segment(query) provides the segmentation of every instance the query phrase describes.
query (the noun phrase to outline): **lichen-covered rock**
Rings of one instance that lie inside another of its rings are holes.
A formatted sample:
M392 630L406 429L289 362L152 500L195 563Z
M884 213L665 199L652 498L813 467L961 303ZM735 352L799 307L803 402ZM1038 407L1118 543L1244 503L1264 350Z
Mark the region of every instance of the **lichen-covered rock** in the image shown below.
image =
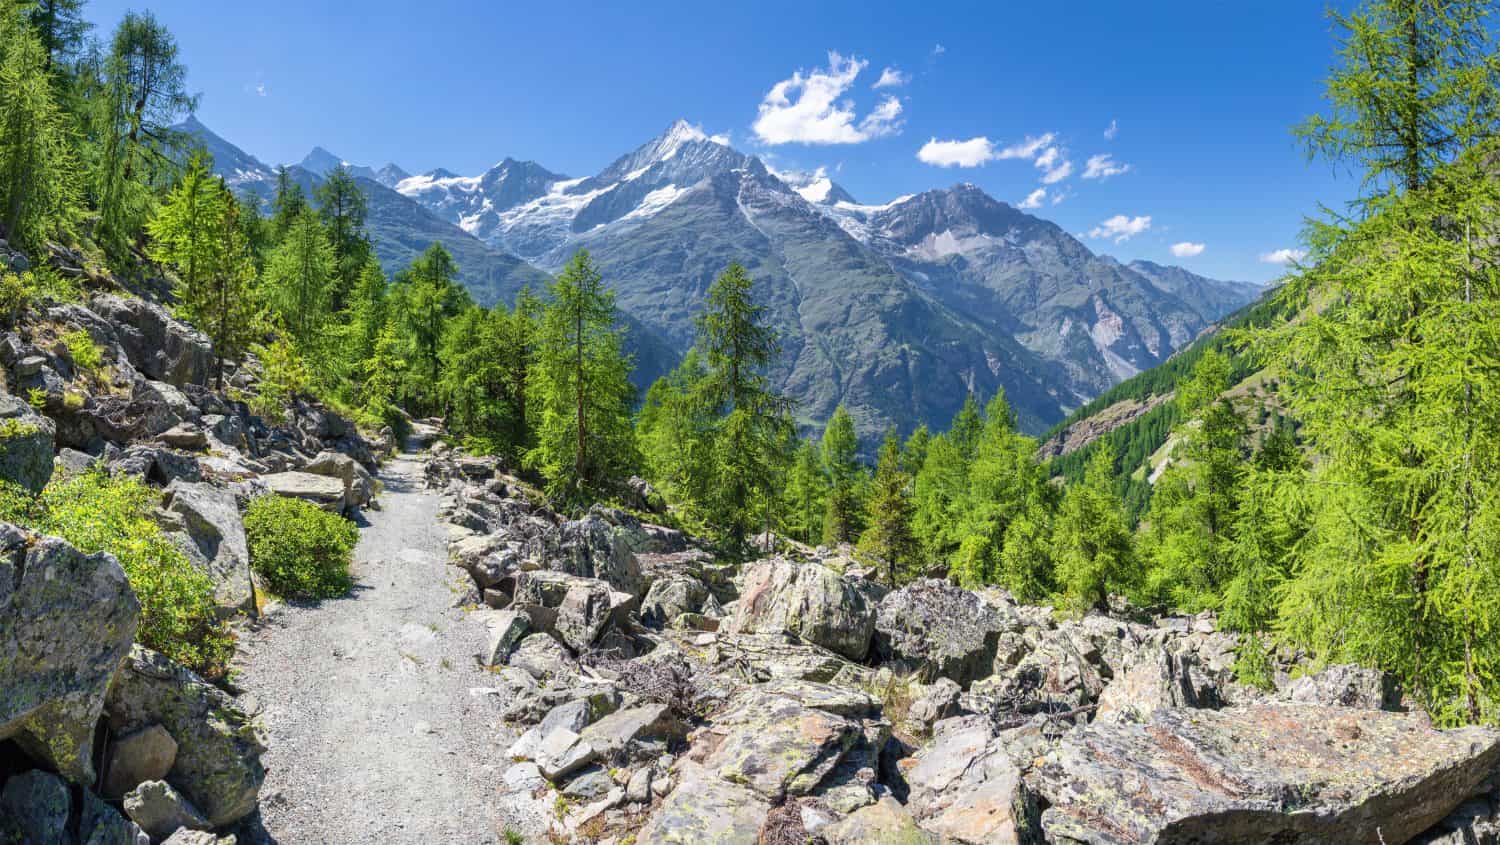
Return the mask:
M53 471L53 454L56 426L51 420L35 412L28 404L17 397L0 392L0 479L17 485L32 492L40 492L50 479Z
M1108 684L1099 696L1094 719L1099 722L1122 721L1145 721L1157 711L1168 707L1213 708L1221 705L1215 687L1200 681L1195 670L1196 658L1191 655L1173 654L1162 648L1157 648L1142 656L1138 662Z
M0 836L7 842L16 841L38 845L67 842L67 826L71 810L71 801L68 785L55 775L38 770L31 770L9 778L0 792Z
M0 739L15 739L27 753L74 782L92 783L94 728L104 704L110 682L131 648L141 608L118 562L108 554L84 555L59 539L34 537L6 523L0 523Z
M211 829L209 822L195 806L165 781L149 781L139 785L124 797L123 806L127 815L155 841L161 841L184 828L203 831Z
M1374 710L1400 710L1401 695L1399 682L1395 677L1383 671L1344 664L1330 666L1316 673L1292 680L1275 696L1274 701L1297 704L1312 704Z
M324 451L302 468L302 472L339 479L344 487L344 498L346 507L364 507L369 505L374 491L373 481L368 471L350 456L332 451Z
M136 645L111 688L107 706L111 728L120 733L159 723L178 744L178 752L166 780L199 808L214 827L231 824L252 812L265 774L259 758L265 749L254 725L231 697L168 658Z
M1000 739L994 737L987 720L973 717L951 719L939 724L933 743L916 756L904 772L910 790L908 808L924 829L938 835L944 843L1040 843L1036 802L1022 781L1021 772Z
M640 618L645 624L659 628L664 627L683 614L699 613L709 595L707 588L701 581L688 575L674 573L653 580L641 604Z
M598 512L592 511L583 518L565 523L561 526L559 545L556 555L550 562L551 568L578 576L603 580L615 589L632 594L638 598L645 592L639 563L627 532L610 523Z
M505 665L529 630L529 618L523 613L511 609L486 613L484 621L487 629L487 643L485 653L481 655L484 665L492 667Z
M91 301L90 308L113 326L115 334L131 365L149 378L166 382L178 387L189 384L204 384L210 375L213 361L212 345L205 335L174 318L161 306L139 298L100 294Z
M177 755L177 743L161 725L151 725L139 730L117 737L110 743L100 791L107 798L118 800L141 783L165 778L171 769Z
M256 592L251 570L247 539L236 499L231 491L204 483L196 483L178 480L167 486L163 508L168 528L179 529L187 542L182 544L190 559L210 576L215 585L215 600L220 608L256 615Z
M942 580L924 578L890 593L880 603L877 611L873 648L877 657L905 671L916 673L928 680L946 676L966 688L971 682L991 674L999 635L1015 623L997 607L984 601L974 594Z
M920 829L905 808L888 795L875 803L857 810L841 820L822 829L819 833L829 845L936 845L937 837Z
M569 586L558 608L556 624L556 631L565 644L578 653L586 652L598 638L611 618L611 591L605 582L592 579L580 579Z
M820 564L802 563L783 558L774 558L753 563L744 573L739 602L723 628L729 633L791 634L806 642L821 646L853 660L862 660L867 653L875 626L875 612L863 593L837 572Z
M343 482L337 478L296 471L289 471L264 475L261 479L274 494L304 500L332 513L341 513L345 505L345 490Z
M770 810L770 803L753 789L723 780L691 760L681 760L677 774L677 784L657 808L638 835L637 842L667 845L700 845L705 842L720 845L758 845L762 826Z
M564 646L550 634L542 633L534 633L523 638L518 646L508 659L508 665L524 670L533 677L539 680L561 676L571 671L576 671L576 664Z
M1203 710L1169 709L1159 711L1146 723L1093 724L1067 734L1036 770L1036 787L1051 804L1042 817L1047 836L1091 843L1180 842L1405 842L1443 819L1459 804L1475 794L1500 761L1500 732L1477 727L1437 732L1420 716L1346 708L1289 705Z

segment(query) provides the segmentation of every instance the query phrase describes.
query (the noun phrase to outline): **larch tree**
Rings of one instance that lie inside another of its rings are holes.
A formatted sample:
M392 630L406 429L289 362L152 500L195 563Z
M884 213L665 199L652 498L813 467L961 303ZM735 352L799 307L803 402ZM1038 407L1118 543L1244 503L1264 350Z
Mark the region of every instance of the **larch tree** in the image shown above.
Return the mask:
M1114 488L1114 452L1106 445L1091 456L1082 480L1069 486L1065 492L1055 522L1050 547L1057 582L1066 603L1076 609L1107 608L1109 593L1125 591L1132 583L1134 572L1132 537L1122 504Z
M291 224L286 236L270 257L263 283L266 300L298 345L304 349L309 348L317 341L319 332L328 318L333 267L332 250L322 225L313 213L305 209Z
M826 480L827 493L823 533L823 541L830 544L853 542L859 534L864 516L862 505L866 475L858 457L859 445L852 418L843 406L839 404L827 425L821 442L822 462Z
M44 69L50 75L80 54L90 26L83 14L84 0L36 0L26 15L45 53Z
M358 283L359 276L371 253L371 247L365 227L368 210L368 200L347 168L341 165L328 173L323 183L314 192L320 218L327 229L335 263L335 276L331 299L333 310L342 310L350 294Z
M0 20L0 36L7 42L0 65L0 226L18 246L28 249L39 248L45 236L63 223L78 199L76 163L69 134L45 70L46 52L23 19Z
M536 360L531 379L531 404L539 416L535 445L528 453L527 462L547 479L549 492L563 501L579 503L625 479L638 462L630 411L634 390L629 380L631 362L623 350L613 292L608 289L586 250L577 252L549 287L549 300L541 317Z
M889 430L883 442L866 504L865 528L858 544L861 550L884 562L886 583L893 587L920 574L921 549L912 528L912 479L902 465L901 443L894 430Z

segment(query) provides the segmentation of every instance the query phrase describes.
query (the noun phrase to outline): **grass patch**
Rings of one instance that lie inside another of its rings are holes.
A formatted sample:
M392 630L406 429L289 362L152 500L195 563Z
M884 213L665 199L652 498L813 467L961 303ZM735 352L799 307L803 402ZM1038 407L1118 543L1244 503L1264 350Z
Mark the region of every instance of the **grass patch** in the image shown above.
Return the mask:
M315 599L332 598L346 594L353 584L350 567L359 532L352 522L303 501L275 495L257 498L247 510L244 521L253 569L274 593L287 598Z

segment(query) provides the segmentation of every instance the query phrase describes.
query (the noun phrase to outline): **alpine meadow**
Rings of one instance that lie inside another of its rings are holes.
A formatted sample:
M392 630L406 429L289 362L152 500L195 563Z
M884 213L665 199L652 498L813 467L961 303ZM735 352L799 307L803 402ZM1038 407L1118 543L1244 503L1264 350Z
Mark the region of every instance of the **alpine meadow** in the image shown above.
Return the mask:
M822 4L765 9L470 4L285 4L211 11L184 0L128 11L111 0L0 0L0 842L22 845L261 845L387 843L962 843L1475 845L1500 842L1500 12L1494 0L1341 0L1229 5Z

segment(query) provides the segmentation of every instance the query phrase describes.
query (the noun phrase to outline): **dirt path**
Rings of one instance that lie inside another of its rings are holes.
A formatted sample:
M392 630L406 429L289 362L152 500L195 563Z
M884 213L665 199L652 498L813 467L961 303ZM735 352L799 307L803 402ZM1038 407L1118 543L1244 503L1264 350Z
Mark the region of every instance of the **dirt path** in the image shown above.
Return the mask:
M242 685L258 704L268 737L267 778L261 794L260 826L249 838L268 845L338 845L360 843L503 843L503 822L493 816L504 753L513 737L500 723L494 705L473 691L494 685L472 656L483 648L484 628L454 606L459 572L446 564L446 530L437 518L438 496L422 487L420 458L407 454L385 465L380 509L366 512L355 562L356 588L350 597L309 606L282 607L242 640Z

